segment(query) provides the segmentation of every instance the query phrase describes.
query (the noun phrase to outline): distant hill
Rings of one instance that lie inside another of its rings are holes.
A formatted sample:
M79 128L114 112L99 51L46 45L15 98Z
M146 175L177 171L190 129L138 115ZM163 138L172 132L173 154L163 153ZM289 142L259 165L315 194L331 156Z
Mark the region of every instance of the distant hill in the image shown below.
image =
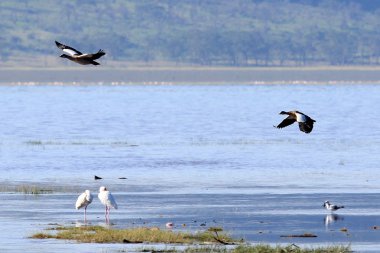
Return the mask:
M378 65L380 58L380 34L377 29L380 22L380 1L366 0L238 0L135 0L131 1L119 0L55 0L51 1L41 0L1 0L0 5L0 47L0 66L63 66L73 64L58 58L59 52L54 44L54 40L71 45L85 52L94 52L101 48L108 53L100 62L110 66L117 66L122 62L145 64L180 64L246 66L359 65Z

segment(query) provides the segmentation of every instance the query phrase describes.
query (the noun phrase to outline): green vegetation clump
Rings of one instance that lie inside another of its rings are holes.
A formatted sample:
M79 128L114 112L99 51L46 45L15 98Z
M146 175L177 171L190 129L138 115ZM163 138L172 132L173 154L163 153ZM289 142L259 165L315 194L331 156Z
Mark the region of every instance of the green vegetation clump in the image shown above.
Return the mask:
M351 252L350 247L341 246L321 247L312 249L302 248L294 244L286 246L252 245L242 245L242 241L238 241L230 237L219 228L211 228L205 231L196 233L176 232L168 230L161 230L156 227L149 228L145 227L129 229L110 229L100 226L69 227L59 226L47 229L57 233L37 233L31 236L31 238L38 239L48 239L52 238L66 240L73 240L83 243L149 243L180 244L197 244L180 251L174 248L163 249L147 248L140 249L141 252L172 253L178 252L191 253L347 253ZM227 248L224 244L230 244L234 245Z
M184 244L199 243L218 243L223 242L226 244L232 244L237 242L225 233L219 233L217 239L213 233L209 231L200 232L196 234L180 232L175 232L167 230L161 230L155 227L151 228L141 227L142 228L124 229L110 229L100 226L86 226L84 227L59 227L48 230L56 230L56 234L46 233L38 233L33 235L32 238L38 239L45 238L51 238L69 240L73 240L85 243L180 243Z

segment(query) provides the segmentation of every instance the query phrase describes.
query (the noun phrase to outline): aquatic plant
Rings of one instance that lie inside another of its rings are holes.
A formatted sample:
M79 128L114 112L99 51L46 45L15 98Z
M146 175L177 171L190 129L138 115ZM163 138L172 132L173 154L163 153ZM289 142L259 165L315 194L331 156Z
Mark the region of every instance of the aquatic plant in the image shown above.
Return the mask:
M42 194L50 193L54 192L50 189L44 189L35 185L20 185L15 188L15 191L18 192L26 194Z
M40 194L49 194L54 192L55 193L76 193L82 190L81 186L73 185L49 185L42 183L35 182L37 183L30 182L32 183L28 184L30 183L13 184L5 184L0 186L0 192L11 193L35 194L37 195Z

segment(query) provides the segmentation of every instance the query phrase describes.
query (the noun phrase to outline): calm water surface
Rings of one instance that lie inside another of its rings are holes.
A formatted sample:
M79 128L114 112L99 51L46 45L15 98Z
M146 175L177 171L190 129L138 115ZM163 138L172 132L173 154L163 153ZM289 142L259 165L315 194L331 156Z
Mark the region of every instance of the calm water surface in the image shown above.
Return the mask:
M95 192L102 183L115 193L122 208L116 212L113 221L118 226L133 226L142 218L155 225L162 225L168 220L188 224L195 220L204 220L209 227L214 222L236 235L253 242L288 243L286 239L279 239L281 234L313 232L318 234L318 239L306 241L294 240L298 243L333 242L377 246L380 234L370 226L380 225L378 193L380 189L380 112L377 108L380 95L380 86L369 85L338 85L334 86L288 85L244 86L235 85L213 86L93 86L1 86L0 113L2 120L0 127L0 182L3 187L21 184L42 184L66 189L67 193L44 195L35 198L17 194L0 193L0 197L9 204L0 208L0 222L11 231L8 236L0 235L0 250L22 249L42 242L26 238L33 230L46 228L47 224L60 221L69 225L82 217L72 208L79 190L87 188ZM309 115L317 121L311 134L303 134L295 124L281 130L274 128L283 118L279 111L297 109ZM321 206L325 198L346 205L339 217L325 225L326 214ZM67 252L71 246L81 253L81 245L48 240L43 242L47 250L54 246L56 252ZM97 202L93 208L93 220L100 223L103 209ZM355 230L348 235L340 232L342 226ZM103 177L103 181L93 181L94 174ZM201 229L194 223L189 229ZM102 252L98 246L92 245L98 252ZM19 211L9 213L9 208Z

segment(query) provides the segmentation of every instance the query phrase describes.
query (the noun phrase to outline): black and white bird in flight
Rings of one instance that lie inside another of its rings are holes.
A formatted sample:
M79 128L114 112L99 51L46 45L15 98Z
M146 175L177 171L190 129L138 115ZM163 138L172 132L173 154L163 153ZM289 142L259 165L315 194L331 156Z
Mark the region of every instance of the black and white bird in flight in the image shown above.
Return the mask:
M309 133L312 131L314 122L316 122L316 121L303 113L298 111L288 111L290 112L281 111L280 114L284 115L288 115L288 117L283 120L277 127L278 128L283 128L292 124L295 122L298 122L300 131L307 133Z
M97 62L93 60L98 59L106 54L103 50L100 49L97 53L91 54L84 54L77 50L69 46L63 44L57 41L55 41L56 44L58 48L62 49L65 54L62 54L60 57L69 59L70 60L82 65L86 65L90 64L95 65L101 65Z

